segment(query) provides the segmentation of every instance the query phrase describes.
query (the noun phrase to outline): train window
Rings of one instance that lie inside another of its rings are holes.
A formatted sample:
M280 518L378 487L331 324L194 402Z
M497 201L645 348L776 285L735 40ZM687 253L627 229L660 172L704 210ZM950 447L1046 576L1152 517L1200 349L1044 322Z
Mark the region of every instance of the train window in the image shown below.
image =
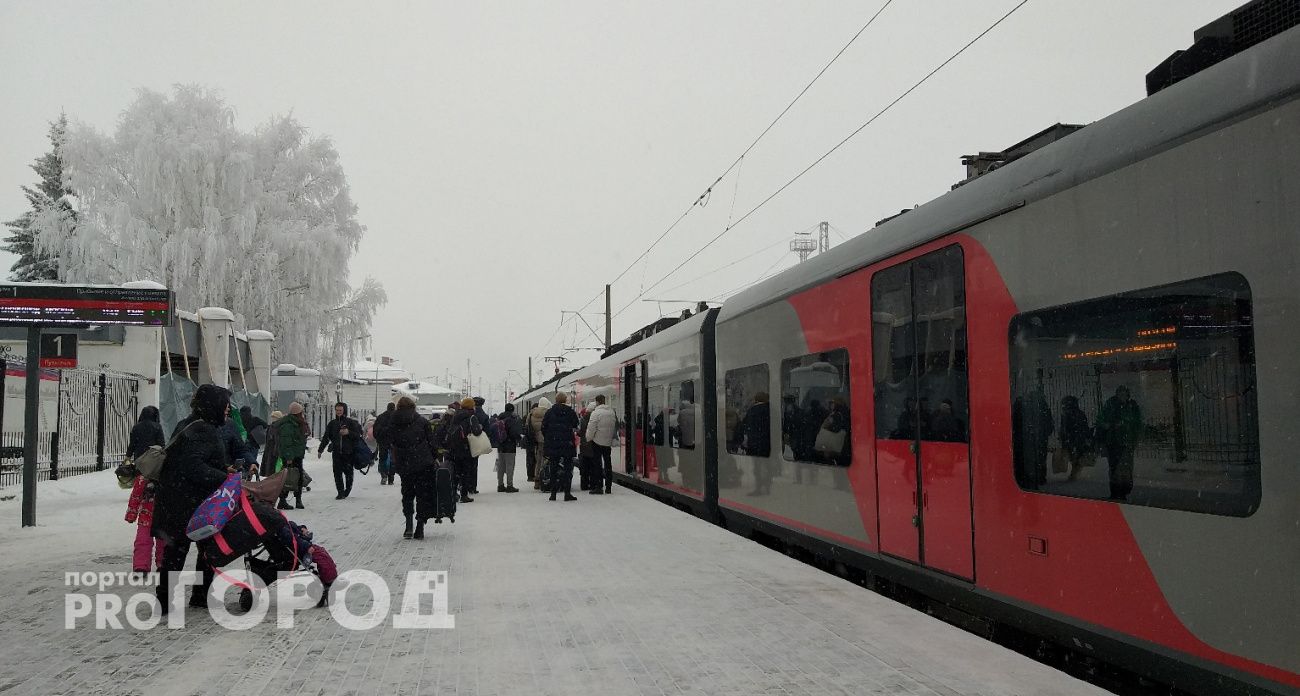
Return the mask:
M849 427L849 354L844 348L783 360L781 364L781 426L784 459L794 461L847 466L851 463Z
M877 439L968 442L969 407L967 369L963 256L960 246L951 246L877 273L872 277L873 369Z
M725 420L728 452L759 457L769 457L771 448L771 409L769 401L769 372L766 364L752 366L728 371L725 376Z
M1025 490L1213 514L1249 516L1260 501L1260 461L1251 293L1246 279L1235 272L1018 315L1009 326L1014 470L1019 485Z
M665 403L665 387L661 385L653 385L648 388L648 411L645 426L646 430L645 439L647 445L660 446L665 445L665 433L671 415Z
M682 449L694 449L697 436L698 413L695 396L695 383L692 379L669 385L668 400L669 407L674 410L672 423L669 428L669 443L672 447Z

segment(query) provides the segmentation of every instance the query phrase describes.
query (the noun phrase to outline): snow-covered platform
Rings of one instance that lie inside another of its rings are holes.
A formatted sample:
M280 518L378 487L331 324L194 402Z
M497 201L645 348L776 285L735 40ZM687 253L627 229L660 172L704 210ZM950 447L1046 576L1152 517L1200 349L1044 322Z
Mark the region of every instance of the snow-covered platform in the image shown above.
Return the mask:
M394 584L393 612L401 604L400 585L408 570L446 570L455 629L343 629L324 608L300 612L292 629L276 629L274 615L249 631L226 631L202 610L189 610L184 629L121 630L65 629L64 573L129 570L133 527L122 520L127 498L107 471L39 485L39 527L19 529L18 488L0 490L0 694L18 694L530 694L796 694L1055 695L1104 693L1095 687L627 490L554 504L530 488L516 494L496 494L490 463L484 458L480 497L461 508L457 524L432 525L424 541L402 541L398 487L379 486L377 475L359 477L352 498L335 502L327 460L307 462L317 482L294 519L312 527L343 569L368 568Z

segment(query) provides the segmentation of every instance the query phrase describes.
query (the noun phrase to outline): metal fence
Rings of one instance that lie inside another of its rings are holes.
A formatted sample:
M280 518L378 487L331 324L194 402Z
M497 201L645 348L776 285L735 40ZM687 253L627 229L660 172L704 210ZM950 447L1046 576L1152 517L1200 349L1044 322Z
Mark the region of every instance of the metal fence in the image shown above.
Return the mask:
M124 460L130 436L139 408L139 375L83 370L60 370L55 430L38 433L37 480L51 480L117 466ZM22 450L25 434L22 430L7 429L0 434L0 487L21 484L23 459ZM10 369L0 380L15 378Z

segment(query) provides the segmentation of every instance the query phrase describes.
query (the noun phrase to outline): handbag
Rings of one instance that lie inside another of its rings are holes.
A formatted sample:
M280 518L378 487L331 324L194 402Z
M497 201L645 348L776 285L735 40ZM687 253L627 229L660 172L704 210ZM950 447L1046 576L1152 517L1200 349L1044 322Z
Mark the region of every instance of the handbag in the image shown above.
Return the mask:
M182 434L199 421L188 424L185 429L173 436L172 440L165 446L153 445L133 460L135 467L141 476L152 481L159 480L166 458L167 450L179 439Z
M467 436L467 442L469 446L471 457L477 457L485 455L489 453L493 450L490 440L485 433L481 432L477 434L472 434Z
M846 430L832 431L823 426L818 432L817 436L814 443L814 451L820 454L833 456L837 456L842 453L844 447L846 436Z

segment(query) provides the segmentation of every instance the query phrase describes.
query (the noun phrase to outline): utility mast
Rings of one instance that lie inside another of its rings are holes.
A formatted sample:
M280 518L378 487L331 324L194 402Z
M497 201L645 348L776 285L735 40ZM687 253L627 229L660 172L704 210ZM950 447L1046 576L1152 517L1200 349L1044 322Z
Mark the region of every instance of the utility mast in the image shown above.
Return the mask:
M826 252L830 249L829 226L828 221L819 222L819 235L817 251L819 255Z
M812 239L807 231L806 232L796 233L795 238L790 241L789 246L789 250L798 254L800 263L806 261L813 252L817 251L818 247L818 242Z

